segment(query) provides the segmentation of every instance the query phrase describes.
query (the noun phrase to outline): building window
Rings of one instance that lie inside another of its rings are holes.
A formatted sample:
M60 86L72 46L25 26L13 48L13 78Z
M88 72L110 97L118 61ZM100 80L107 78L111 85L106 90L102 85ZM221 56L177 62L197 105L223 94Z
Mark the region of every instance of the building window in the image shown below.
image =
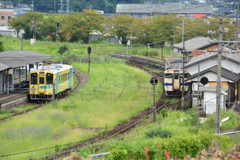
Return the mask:
M8 16L8 19L11 19L11 16Z
M1 16L1 19L5 19L5 16Z
M2 25L0 26L4 26L6 25Z

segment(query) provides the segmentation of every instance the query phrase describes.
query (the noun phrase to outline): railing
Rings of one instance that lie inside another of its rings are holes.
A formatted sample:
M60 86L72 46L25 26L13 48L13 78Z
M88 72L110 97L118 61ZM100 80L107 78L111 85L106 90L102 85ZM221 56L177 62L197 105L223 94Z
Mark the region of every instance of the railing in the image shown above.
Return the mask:
M87 156L90 157L94 157L94 160L97 160L97 156L101 156L110 154L112 152L105 152L107 153L103 153L91 155Z

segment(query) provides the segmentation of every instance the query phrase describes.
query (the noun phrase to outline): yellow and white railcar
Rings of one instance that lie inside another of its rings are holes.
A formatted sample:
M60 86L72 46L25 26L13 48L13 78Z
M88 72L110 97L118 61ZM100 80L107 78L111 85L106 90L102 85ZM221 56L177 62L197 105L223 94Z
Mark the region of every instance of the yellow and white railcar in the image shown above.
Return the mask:
M181 96L182 88L182 80L183 70L181 69L169 69L164 71L164 83L165 95L168 96ZM189 87L188 83L186 82L185 81L189 76L189 73L187 72L184 73L184 92L186 93L188 91Z
M69 65L57 64L53 64L46 66L42 69L37 70L30 72L29 85L29 98L32 100L53 100L56 96L66 92L72 89L73 83L73 67Z

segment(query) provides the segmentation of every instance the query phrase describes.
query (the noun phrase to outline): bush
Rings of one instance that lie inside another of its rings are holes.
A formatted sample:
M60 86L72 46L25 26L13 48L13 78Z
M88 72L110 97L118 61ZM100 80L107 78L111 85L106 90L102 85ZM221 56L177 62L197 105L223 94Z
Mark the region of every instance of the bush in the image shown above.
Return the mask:
M163 116L163 118L168 117L168 110L165 106L161 111Z
M170 152L169 156L178 159L178 158L182 159L188 155L190 155L190 157L196 157L196 156L201 150L206 149L208 148L215 135L207 133L201 133L197 135L190 135L187 137L177 137L161 139L157 139L141 141L137 141L133 143L128 143L124 142L116 141L111 145L110 146L111 150L110 148L111 155L110 153L109 158L114 160L121 159L146 159L146 156L144 152L145 148L149 148L149 159L163 159L167 158L164 155L164 151Z
M3 43L4 42L0 41L0 52L3 52L4 51L3 47Z
M171 138L172 136L171 132L166 130L162 131L163 130L152 130L154 131L147 132L146 135L148 138L152 138L157 136L161 138Z

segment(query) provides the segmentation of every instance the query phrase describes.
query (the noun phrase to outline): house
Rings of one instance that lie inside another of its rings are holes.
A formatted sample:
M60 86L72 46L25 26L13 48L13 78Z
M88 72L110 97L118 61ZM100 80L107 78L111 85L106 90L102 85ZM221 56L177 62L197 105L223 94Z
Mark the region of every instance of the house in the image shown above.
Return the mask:
M124 15L127 14L133 17L142 18L148 18L152 16L152 15L156 15L175 14L187 16L189 15L193 15L195 18L200 17L208 16L213 14L213 9L212 5L206 4L180 4L179 6L179 3L171 3L167 4L117 4L116 7L116 14Z
M8 26L8 20L12 18L13 16L14 11L13 4L12 2L6 1L0 1L0 26Z
M237 14L237 12L233 12L233 13L225 15L225 16L230 18L230 20L236 22ZM238 14L238 17L240 17L240 14ZM239 19L238 22L240 21Z
M193 96L191 100L192 102L192 106L196 106L196 98L198 82L198 64L200 64L200 69L199 73L200 79L205 76L208 80L208 84L200 86L201 96L200 101L202 100L204 108L206 114L213 114L216 110L216 97L217 75L217 65L218 67L217 58L218 56L216 52L212 53L205 53L196 57L194 57L185 65L185 69L188 71L191 76L185 81L189 83L190 94ZM233 105L235 101L240 101L240 93L239 95L240 89L240 53L236 54L222 53L221 77L221 94L221 107L229 107Z
M191 39L185 41L185 49L188 53L192 55L192 50L214 50L218 49L218 43L210 43L208 38L207 37L203 37L199 36L200 37L195 37ZM176 52L177 54L178 50L183 50L183 43L181 42L182 43L178 43L173 45L174 51L175 54ZM226 51L231 50L229 47L224 47L225 52Z
M17 37L17 34L15 30L16 29L12 29L8 26L0 26L0 34L3 35L14 37ZM21 36L24 32L25 34L24 30L20 30L20 31L18 36L22 37Z
M15 14L21 15L30 11L31 11L32 8L28 5L26 4L19 4L14 6L14 13L15 11L14 15Z
M216 11L214 11L214 14L221 16L224 16L228 14L233 13L232 8L220 8Z

